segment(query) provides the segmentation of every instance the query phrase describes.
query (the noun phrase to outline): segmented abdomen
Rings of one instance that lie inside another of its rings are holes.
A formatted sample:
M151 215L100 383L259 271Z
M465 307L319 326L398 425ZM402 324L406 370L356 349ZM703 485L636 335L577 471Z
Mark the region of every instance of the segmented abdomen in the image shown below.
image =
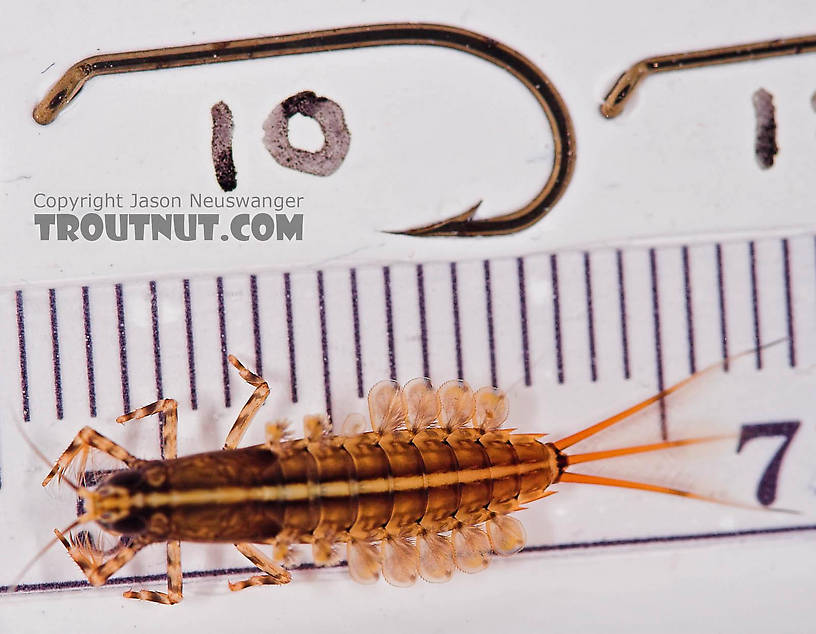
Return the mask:
M541 496L556 475L555 452L531 435L463 428L450 433L433 428L414 435L404 430L382 435L372 432L347 436L323 436L315 441L300 440L284 442L272 450L263 446L186 456L172 461L146 463L144 468L166 468L167 479L162 497L174 491L180 496L164 508L171 521L168 537L192 541L231 541L295 543L313 543L317 541L381 540L386 537L413 536L426 532L444 532L461 525L477 525L495 515L510 513L521 504ZM188 501L183 495L198 491L200 495ZM202 477L207 479L207 489L201 490Z
M411 536L423 531L447 531L461 524L473 525L484 521L495 513L506 514L525 501L539 497L552 482L556 472L554 452L531 435L488 432L483 434L473 429L463 429L447 436L439 430L429 430L411 438L409 432L400 431L381 437L371 433L342 439L343 443L312 444L288 451L282 446L280 458L284 483L305 482L312 494L306 503L285 506L282 529L298 541L312 541L315 536L346 536L360 540L381 539L386 536ZM348 482L347 495L343 495L343 481Z

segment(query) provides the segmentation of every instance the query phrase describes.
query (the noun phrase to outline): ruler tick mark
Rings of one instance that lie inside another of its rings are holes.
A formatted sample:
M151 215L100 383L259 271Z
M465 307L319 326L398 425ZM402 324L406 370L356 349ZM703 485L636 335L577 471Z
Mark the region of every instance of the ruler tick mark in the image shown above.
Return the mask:
M219 327L219 336L221 359L224 402L225 407L229 408L231 404L230 378L229 374L226 323L226 316L223 286L223 277L217 276L216 281L217 308Z
M56 412L56 416L58 420L63 420L63 397L59 339L58 320L56 296L56 290L52 287L49 291L49 305L51 333L53 374Z
M290 378L290 387L291 399L294 404L298 402L295 346L294 335L294 329L292 305L292 298L290 274L288 272L283 274L284 282L284 295L286 318L289 362Z
M616 262L619 302L619 308L621 331L620 330L623 372L624 378L628 380L630 375L629 344L625 288L623 258L622 250L616 249Z
M517 269L519 300L522 356L524 370L525 386L531 386L531 375L529 345L528 320L526 298L526 286L524 264L523 258L519 257L517 260Z
M564 372L560 308L560 303L558 277L558 273L557 254L553 253L550 256L553 308L553 317L554 337L558 383L563 384L565 379Z
M483 260L486 313L488 342L491 384L494 388L498 386L496 362L495 343L492 301L491 273L489 260Z
M782 243L784 272L785 294L786 320L788 340L788 359L790 367L796 367L794 315L792 289L792 276L790 262L790 255L788 238L783 238Z
M117 324L119 348L119 354L123 407L123 412L131 412L128 369L127 348L127 342L125 316L125 310L122 283L115 284L115 298L117 314Z
M387 265L382 268L383 275L385 310L388 356L390 375L391 381L396 380L396 370L395 349L394 332L391 289L390 278L390 269Z
M585 251L583 260L584 262L584 275L587 317L588 337L588 344L590 367L590 375L593 382L597 381L596 343L595 338L592 286L591 275L591 263L589 253Z
M424 282L424 270L422 264L417 264L416 270L417 274L417 283L418 305L420 328L421 350L422 354L423 372L424 377L430 378L430 372L428 348L428 338L426 314L426 308Z
M658 277L657 270L657 255L655 249L651 248L649 252L651 280L652 310L654 334L655 355L657 382L658 391L663 391L664 387L664 379L661 335L659 301ZM660 422L661 436L666 441L668 437L665 401L662 397L659 401Z
M692 295L688 245L682 246L682 254L684 287L687 337L688 343L689 367L689 373L693 375L696 371L695 340L694 329Z
M83 319L85 343L86 367L86 372L88 387L89 410L91 417L96 417L96 399L95 376L92 332L90 314L89 286L82 286L81 292L82 298Z
M717 243L715 249L718 290L718 301L721 339L721 355L723 363L723 371L729 372L729 354L727 332L724 274L723 269L723 257L721 244Z
M363 398L364 394L364 390L360 328L358 295L356 269L351 267L349 276L350 278L350 288L352 307L353 333L354 343L356 372L358 398Z
M260 322L257 275L253 274L250 277L250 290L251 310L253 325L253 333L255 357L255 371L258 376L263 376L263 361Z
M756 269L756 260L755 245L754 241L749 241L749 248L750 271L751 291L752 313L753 320L754 338L756 367L758 370L762 369L762 357L759 310L759 304L757 280Z
M152 337L154 364L154 370L156 389L156 400L163 399L163 382L159 326L159 313L157 289L156 283L153 279L149 284L150 303L151 313ZM165 438L164 434L165 418L163 413L159 413L159 438L160 454L163 460L165 456Z
M452 313L454 330L455 350L457 366L457 379L463 380L463 366L461 338L458 288L457 271L456 262L451 262L449 267L450 269L451 289L452 303Z
M195 354L193 328L191 304L190 285L189 279L183 279L183 296L185 315L185 323L187 354L189 383L190 387L191 409L197 410L197 396L196 373Z
M329 349L327 328L325 296L324 289L323 272L319 270L316 275L317 279L318 300L318 304L320 323L320 332L323 366L324 392L325 396L326 410L329 420L332 421L331 394L329 358Z
M16 312L18 332L19 363L20 367L21 387L23 418L25 422L30 421L29 392L26 345L24 311L24 303L22 290L16 290Z

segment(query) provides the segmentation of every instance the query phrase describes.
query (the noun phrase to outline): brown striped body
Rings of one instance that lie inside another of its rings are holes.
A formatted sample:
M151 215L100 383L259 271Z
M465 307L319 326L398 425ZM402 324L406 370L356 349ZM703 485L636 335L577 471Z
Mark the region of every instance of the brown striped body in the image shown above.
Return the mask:
M526 501L540 497L557 476L557 451L550 445L538 442L535 435L483 432L468 428L448 434L436 428L413 435L403 430L382 436L373 432L347 437L327 436L317 443L303 440L284 442L274 451L262 445L228 451L208 452L165 461L141 461L130 469L113 475L97 489L96 511L113 513L114 521L100 523L113 532L142 535L153 541L178 540L186 541L270 543L282 538L291 543L311 543L318 539L345 541L352 539L367 540L449 530L461 524L472 525L485 521L492 513L508 513Z
M564 450L662 399L692 380L692 376L614 415L553 443L539 443L540 434L514 434L500 428L509 415L506 395L495 388L482 388L475 393L461 380L449 381L434 391L428 379L415 379L401 386L394 381L382 381L369 390L368 401L372 431L364 432L366 420L352 413L342 425L342 435L331 435L327 417L304 416L304 439L285 441L287 422L267 423L265 444L239 449L240 439L269 393L268 384L230 355L229 361L255 390L239 413L221 450L177 458L177 402L166 398L119 417L119 423L163 413L165 460L143 461L88 426L80 430L43 481L43 486L64 472L75 458L84 463L89 449L100 450L128 467L111 475L93 490L71 483L88 510L57 536L92 585L101 585L149 543L167 542L167 592L127 590L125 597L171 605L182 600L181 541L230 543L263 573L229 585L231 590L289 583L291 575L283 566L292 562L291 544L310 543L315 565L331 565L341 560L335 543L344 541L349 576L359 583L373 583L381 576L394 586L410 586L419 578L432 582L448 581L456 568L469 574L486 568L491 552L504 557L520 551L527 541L524 527L512 514L526 503L550 495L549 486L556 482L588 483L652 491L710 501L706 496L661 486L569 472L566 468L573 464L715 440L722 437L697 438L580 454L563 454ZM83 534L71 536L70 529L94 520L110 533L128 536L108 555ZM271 557L252 544L274 544Z

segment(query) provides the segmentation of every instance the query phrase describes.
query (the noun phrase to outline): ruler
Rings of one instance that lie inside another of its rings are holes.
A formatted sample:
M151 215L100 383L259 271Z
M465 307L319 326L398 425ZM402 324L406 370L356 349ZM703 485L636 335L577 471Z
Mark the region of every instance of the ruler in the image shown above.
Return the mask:
M179 400L180 453L218 449L237 412L251 391L226 362L230 352L266 378L273 390L246 442L260 442L265 421L327 411L337 426L349 412L366 412L366 389L380 380L429 376L435 384L462 377L474 387L497 384L510 394L512 428L563 436L619 410L712 363L723 362L721 369L585 445L610 447L704 434L735 432L734 442L611 461L582 471L688 487L707 494L802 511L800 515L743 510L641 493L572 485L520 515L529 533L528 553L573 554L613 547L647 548L675 542L724 541L752 549L760 539L812 539L814 494L812 398L816 349L816 238L809 234L715 242L554 252L514 258L153 279L6 290L0 297L3 324L1 389L4 421L0 428L0 495L4 508L30 508L27 517L0 517L0 532L15 537L0 579L4 585L57 527L72 520L74 499L65 489L45 492L37 484L46 471L13 427L17 421L47 457L55 459L80 427L89 424L141 457L159 457L158 422L149 419L121 428L114 417L165 396ZM246 566L228 548L184 544L185 575L201 577L234 574ZM22 590L86 587L73 563L55 548L23 580ZM110 582L132 584L163 578L162 549L151 549ZM730 355L752 351L728 363Z

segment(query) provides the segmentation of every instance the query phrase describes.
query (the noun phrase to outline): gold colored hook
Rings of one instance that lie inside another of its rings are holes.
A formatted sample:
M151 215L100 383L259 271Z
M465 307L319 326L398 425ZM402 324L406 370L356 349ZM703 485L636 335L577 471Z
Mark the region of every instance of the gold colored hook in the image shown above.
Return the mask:
M619 115L641 80L654 73L755 60L788 55L795 55L816 51L816 35L771 40L760 42L681 53L677 53L644 59L638 62L625 71L615 83L600 106L600 110L604 117L611 118Z
M418 236L485 236L514 233L530 226L546 215L559 199L569 183L575 163L575 142L573 129L567 108L559 94L547 77L537 66L517 51L481 34L451 26L417 23L396 23L358 26L300 33L158 49L98 55L78 61L60 78L34 110L33 117L40 125L51 123L88 80L99 75L189 66L212 63L379 46L402 45L426 45L450 48L480 57L506 70L524 84L536 99L547 117L554 138L554 158L550 176L540 192L522 208L496 217L476 220L472 218L479 204L464 212L436 223L395 233Z

